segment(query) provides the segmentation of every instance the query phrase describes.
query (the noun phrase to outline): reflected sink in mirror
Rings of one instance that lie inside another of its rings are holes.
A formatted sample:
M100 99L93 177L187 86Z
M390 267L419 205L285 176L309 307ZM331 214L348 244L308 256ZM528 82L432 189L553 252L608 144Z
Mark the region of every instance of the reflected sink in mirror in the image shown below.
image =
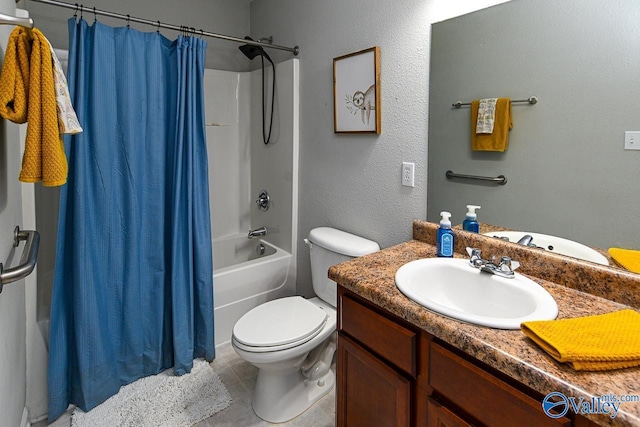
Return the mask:
M547 251L605 265L609 265L607 258L596 250L580 243L570 240L554 236L531 232L513 231L496 231L483 234L487 236L502 238L508 238L509 241L515 243L527 235L531 236L532 240L528 246L540 248Z
M533 320L548 320L555 319L558 313L558 308L554 299L545 289L535 282L518 273L512 278L506 278L484 272L471 266L467 259L435 258L428 258L410 262L399 268L395 276L396 287L408 298L425 307L440 314L459 320L478 325L502 329L519 329L522 322Z

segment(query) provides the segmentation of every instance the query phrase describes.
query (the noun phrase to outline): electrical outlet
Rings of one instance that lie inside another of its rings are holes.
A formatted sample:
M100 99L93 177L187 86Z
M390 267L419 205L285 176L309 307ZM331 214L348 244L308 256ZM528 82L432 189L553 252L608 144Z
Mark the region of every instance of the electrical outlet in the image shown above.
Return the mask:
M625 131L625 144L624 149L627 150L640 150L640 131Z
M414 187L414 174L415 164L408 162L402 162L402 175L401 182L403 186Z

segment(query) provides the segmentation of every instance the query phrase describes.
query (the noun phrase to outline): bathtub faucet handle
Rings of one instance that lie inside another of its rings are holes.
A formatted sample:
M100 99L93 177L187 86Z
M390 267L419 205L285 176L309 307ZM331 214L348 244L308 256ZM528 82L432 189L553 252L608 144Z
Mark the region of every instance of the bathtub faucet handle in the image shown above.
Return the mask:
M249 230L248 235L248 239L252 239L254 237L263 236L267 235L267 228L265 227L261 227L254 230Z
M266 211L269 209L270 205L270 197L266 190L262 190L259 194L256 203L260 211Z

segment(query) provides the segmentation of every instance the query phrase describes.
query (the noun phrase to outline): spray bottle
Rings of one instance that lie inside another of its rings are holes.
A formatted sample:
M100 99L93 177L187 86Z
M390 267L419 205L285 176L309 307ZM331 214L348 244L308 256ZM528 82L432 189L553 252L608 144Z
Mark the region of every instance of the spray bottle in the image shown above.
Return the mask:
M477 215L475 210L481 208L480 206L472 205L467 205L468 212L466 213L466 217L463 223L463 229L467 231L478 233L479 231L479 225L477 221Z
M453 257L454 249L454 234L451 228L451 223L450 221L451 213L444 211L440 213L441 217L440 226L437 231L437 242L436 240L437 256L440 257Z

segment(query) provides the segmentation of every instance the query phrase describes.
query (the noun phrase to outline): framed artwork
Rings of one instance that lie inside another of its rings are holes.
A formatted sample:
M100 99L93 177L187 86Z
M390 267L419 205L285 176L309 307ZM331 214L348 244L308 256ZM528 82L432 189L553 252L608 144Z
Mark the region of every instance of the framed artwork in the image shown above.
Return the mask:
M366 133L381 134L380 87L380 50L378 46L335 58L333 62L334 101L334 133Z

